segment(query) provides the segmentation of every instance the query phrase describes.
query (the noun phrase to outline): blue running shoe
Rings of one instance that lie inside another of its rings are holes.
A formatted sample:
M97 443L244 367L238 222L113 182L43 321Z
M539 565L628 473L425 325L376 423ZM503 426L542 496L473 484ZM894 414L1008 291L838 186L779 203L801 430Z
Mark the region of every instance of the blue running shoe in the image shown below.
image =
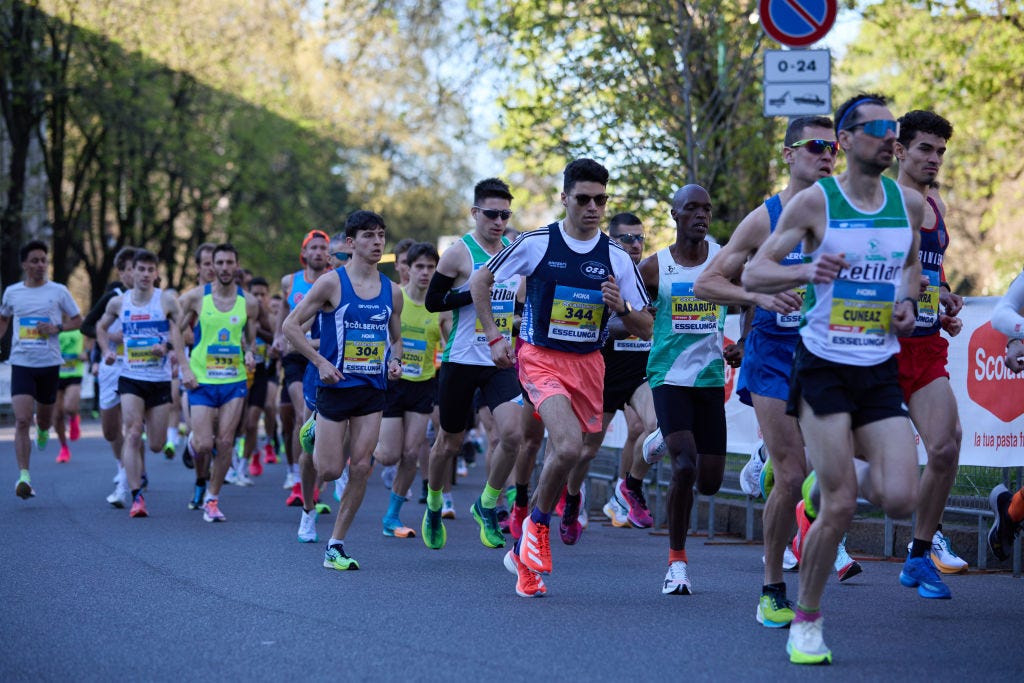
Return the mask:
M924 598L937 599L948 599L952 597L949 588L945 585L930 558L926 556L922 557L908 557L899 576L900 583L906 587L917 587L919 595Z

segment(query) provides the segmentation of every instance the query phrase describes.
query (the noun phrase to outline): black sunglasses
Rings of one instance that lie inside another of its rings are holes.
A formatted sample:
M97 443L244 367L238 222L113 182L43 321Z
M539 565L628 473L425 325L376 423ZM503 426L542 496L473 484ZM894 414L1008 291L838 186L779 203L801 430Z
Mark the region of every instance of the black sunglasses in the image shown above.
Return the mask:
M509 210L487 209L474 205L473 208L479 210L487 219L494 220L500 217L501 219L506 221L509 220L513 212Z
M625 244L630 244L638 243L643 244L645 240L645 236L641 234L636 235L627 233L614 235L613 238Z
M595 195L579 194L571 195L580 207L587 207L592 200L597 207L605 206L610 196L604 193Z
M794 148L805 146L812 154L819 155L827 150L831 155L836 155L839 149L837 141L818 139L805 139L793 143L789 147Z

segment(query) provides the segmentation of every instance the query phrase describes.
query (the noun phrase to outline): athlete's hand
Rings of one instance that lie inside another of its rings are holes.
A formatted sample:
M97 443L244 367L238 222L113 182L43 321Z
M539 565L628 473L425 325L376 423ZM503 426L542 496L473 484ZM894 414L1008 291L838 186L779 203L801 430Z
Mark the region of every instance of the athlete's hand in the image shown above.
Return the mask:
M42 335L49 337L50 336L58 336L61 330L59 326L53 323L47 322L39 322L36 326L37 331Z
M940 314L940 324L943 330L945 330L950 337L955 337L962 331L963 323L959 317L942 314Z
M195 375L188 367L182 367L182 383L185 388L191 390L198 388L199 384Z
M276 334L272 343L271 348L272 350L277 352L279 356L284 354L285 348L285 337L281 334Z
M112 365L116 362L117 354L113 350L109 350L104 354L103 361L105 365Z
M162 343L158 343L152 347L152 352L155 357L161 358L167 355L168 350L166 344Z
M511 346L503 335L500 340L489 346L492 360L497 368L509 368L513 367L515 358Z
M912 333L916 323L916 317L913 305L906 299L896 303L894 307L891 322L891 328L894 334L898 336L906 336Z
M925 293L930 283L928 277L924 275L921 275L920 278L919 295Z
M247 350L244 356L244 364L247 369L250 373L255 371L256 361L255 363L255 358L251 350Z
M828 254L826 253L813 260L809 265L807 279L814 284L828 284L834 281L842 270L850 265L845 259L845 254Z
M320 379L324 384L332 385L344 380L344 376L339 369L324 358L317 362L317 367Z
M723 348L723 358L730 367L737 368L741 366L744 350L744 345L742 341L728 345Z
M804 300L796 290L790 290L774 294L760 294L756 296L758 306L769 311L786 315L800 310Z
M612 311L617 313L624 309L624 302L622 298L620 290L613 275L609 274L608 279L602 283L601 288L604 304Z
M388 380L397 380L401 378L402 374L402 362L396 358L391 358L388 363Z
M947 315L951 317L956 316L962 310L964 302L962 297L954 293L940 289L940 302L945 309Z
M1020 373L1024 368L1024 343L1019 338L1008 343L1004 360L1007 368L1016 373Z

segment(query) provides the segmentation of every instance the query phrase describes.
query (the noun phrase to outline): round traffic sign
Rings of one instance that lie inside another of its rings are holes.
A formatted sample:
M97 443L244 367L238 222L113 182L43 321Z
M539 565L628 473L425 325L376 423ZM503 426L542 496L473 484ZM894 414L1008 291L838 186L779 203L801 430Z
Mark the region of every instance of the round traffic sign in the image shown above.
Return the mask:
M837 13L837 0L759 0L759 11L762 27L769 36L781 44L794 48L805 47L816 42L825 36L833 26Z

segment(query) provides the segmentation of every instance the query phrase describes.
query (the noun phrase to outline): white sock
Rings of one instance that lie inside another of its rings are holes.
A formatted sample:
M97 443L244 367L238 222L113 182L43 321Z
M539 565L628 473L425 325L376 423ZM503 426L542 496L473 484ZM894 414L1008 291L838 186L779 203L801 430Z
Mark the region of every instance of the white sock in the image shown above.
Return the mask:
M328 548L333 547L331 546L338 545L343 546L343 539L337 539L332 537L329 541L328 544Z

